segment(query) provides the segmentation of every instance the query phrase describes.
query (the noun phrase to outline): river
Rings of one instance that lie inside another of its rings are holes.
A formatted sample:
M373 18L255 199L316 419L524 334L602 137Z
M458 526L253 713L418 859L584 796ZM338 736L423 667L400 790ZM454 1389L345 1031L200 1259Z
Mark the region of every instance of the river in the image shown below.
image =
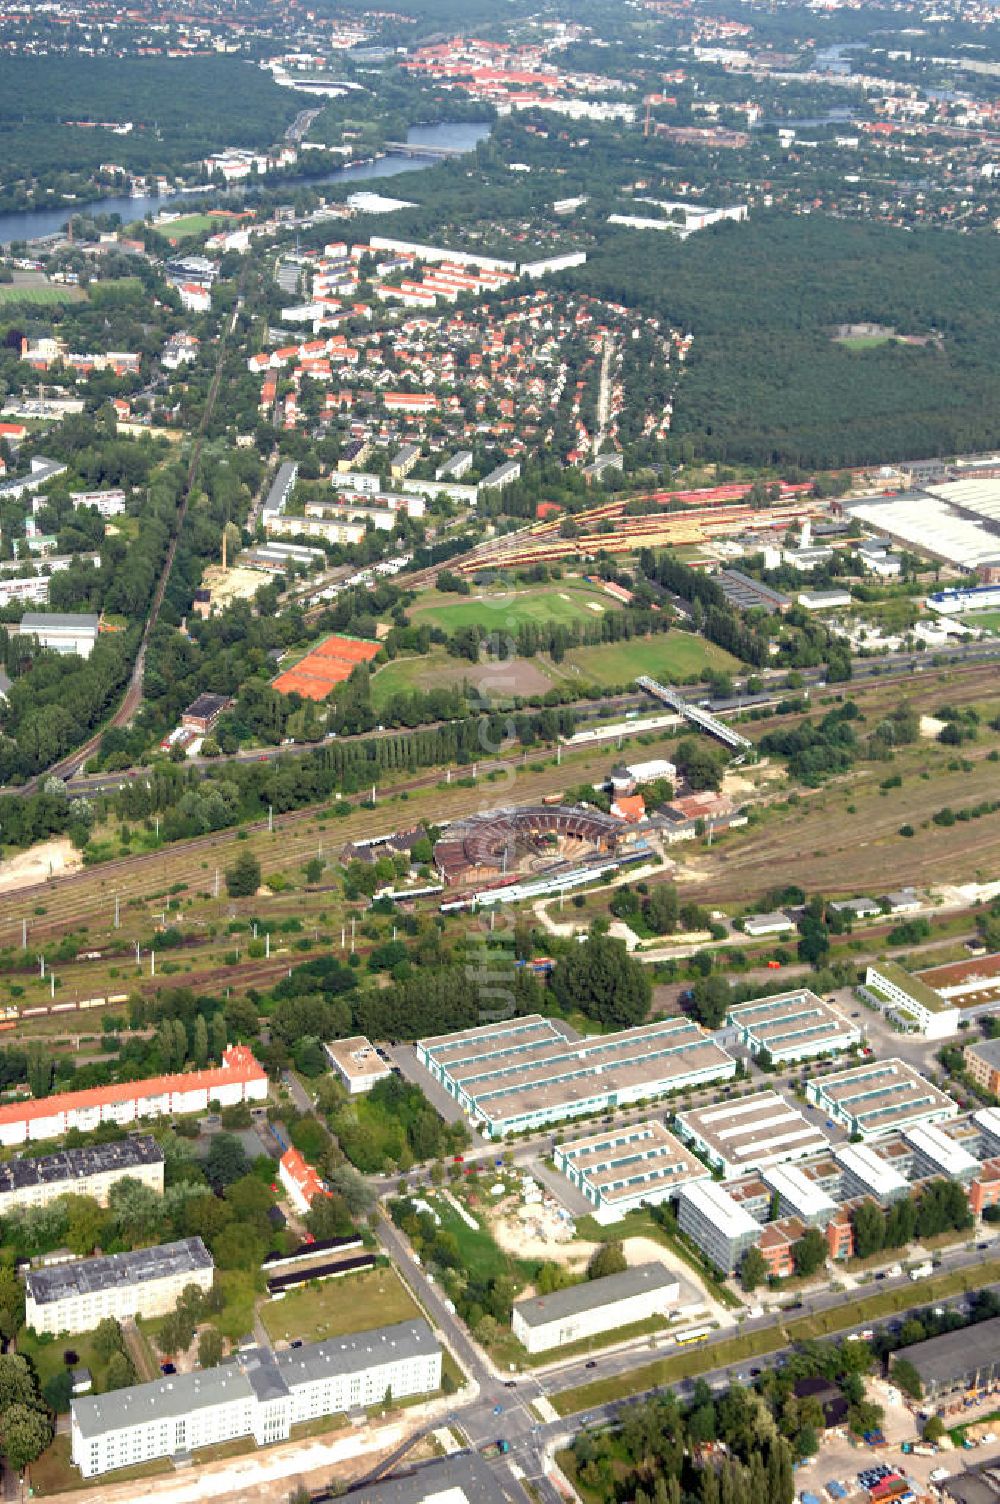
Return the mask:
M127 223L181 204L185 195L174 195L164 198L147 196L135 197L119 195L81 203L77 209L67 207L0 214L0 246L15 240L33 240L57 233L64 227L71 213L118 215ZM313 186L388 177L437 165L441 159L433 156L408 156L401 153L391 153L377 159L319 174L306 174L270 179L267 188L285 187L291 190L302 185ZM407 144L418 147L450 147L471 152L490 132L489 122L453 122L443 124L414 126L407 133ZM215 190L216 197L239 195L239 189ZM196 204L197 198L187 197L188 204Z

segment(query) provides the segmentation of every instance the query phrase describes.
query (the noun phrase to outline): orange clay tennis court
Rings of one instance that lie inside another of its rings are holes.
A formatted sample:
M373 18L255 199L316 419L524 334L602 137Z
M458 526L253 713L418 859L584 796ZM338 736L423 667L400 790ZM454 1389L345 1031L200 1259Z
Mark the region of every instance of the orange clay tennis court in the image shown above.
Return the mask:
M335 685L346 680L357 664L371 661L380 650L377 643L335 635L326 639L310 651L298 664L277 676L272 682L274 688L285 694L296 692L303 697L322 702Z

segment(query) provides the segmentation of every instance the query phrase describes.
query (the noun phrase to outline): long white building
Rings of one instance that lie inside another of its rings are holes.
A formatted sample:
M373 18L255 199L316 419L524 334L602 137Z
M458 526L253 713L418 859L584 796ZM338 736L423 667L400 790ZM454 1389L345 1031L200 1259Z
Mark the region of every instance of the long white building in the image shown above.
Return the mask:
M167 1244L88 1259L31 1271L26 1276L25 1324L39 1333L80 1332L93 1330L108 1316L120 1321L137 1315L155 1317L172 1311L186 1286L195 1285L206 1294L213 1286L214 1260L199 1236Z
M85 1478L247 1436L262 1445L287 1440L294 1424L382 1403L389 1392L394 1400L437 1391L441 1382L441 1349L426 1321L418 1320L276 1352L257 1348L241 1354L238 1361L72 1402L71 1457Z
M58 1137L75 1128L87 1133L107 1121L126 1126L141 1119L206 1111L213 1102L225 1107L245 1101L265 1101L268 1090L267 1074L246 1045L230 1045L224 1052L221 1066L207 1069L57 1094L38 1100L24 1100L0 1106L0 1144L7 1146Z
M543 1126L565 1118L598 1112L734 1076L737 1063L703 1030L689 1019L669 1018L602 1036L571 1040L550 1019L531 1015L416 1042L417 1059L490 1138Z

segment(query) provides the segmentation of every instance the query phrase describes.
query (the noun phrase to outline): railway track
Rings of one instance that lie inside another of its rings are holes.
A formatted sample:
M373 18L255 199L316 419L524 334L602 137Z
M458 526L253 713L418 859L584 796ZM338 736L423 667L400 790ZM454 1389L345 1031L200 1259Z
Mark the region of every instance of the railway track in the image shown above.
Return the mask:
M15 790L10 790L23 796L34 793L48 777L66 778L78 769L98 748L106 729L124 727L130 723L142 703L145 660L152 633L157 624L185 522L204 443L205 433L216 403L227 349L242 303L242 284L226 330L219 343L219 353L198 429L163 568L159 578L134 665L124 697L108 723L74 751Z

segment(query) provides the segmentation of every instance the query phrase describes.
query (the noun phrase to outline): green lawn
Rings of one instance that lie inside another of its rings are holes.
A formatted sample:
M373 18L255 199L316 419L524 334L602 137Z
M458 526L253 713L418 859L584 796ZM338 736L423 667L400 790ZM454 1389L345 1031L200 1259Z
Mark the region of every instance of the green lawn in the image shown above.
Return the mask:
M71 1337L59 1337L45 1342L24 1329L17 1337L17 1351L31 1360L35 1366L41 1386L64 1371L67 1366L64 1361L64 1353L71 1350L77 1354L77 1361L74 1367L85 1367L89 1369L94 1380L94 1391L99 1392L103 1389L106 1365L98 1357L93 1346L93 1332Z
M469 1211L479 1224L476 1229L471 1229L442 1197L436 1197L433 1202L435 1211L440 1215L442 1230L453 1234L458 1244L464 1269L475 1278L487 1280L510 1274L526 1279L531 1278L537 1268L537 1263L515 1259L501 1249L485 1226L483 1226L474 1209Z
M169 223L159 224L153 226L158 233L169 239L176 239L199 235L212 230L216 222L206 214L193 213L181 217Z
M984 611L969 614L961 619L970 626L995 633L1000 633L1000 611Z
M71 286L60 286L41 284L12 284L0 283L0 306L8 304L31 304L41 306L53 306L69 302L83 301L86 295L82 288Z
M359 1273L301 1288L278 1300L270 1300L261 1307L260 1315L269 1336L274 1340L293 1340L314 1341L418 1318L422 1313L393 1269L384 1268Z
M739 661L723 649L692 633L673 631L652 638L592 647L571 648L559 670L564 678L588 681L596 685L617 685L629 683L642 673L665 681L681 682L689 676L711 671L732 672L739 669Z
M605 611L621 609L609 596L580 580L560 580L551 584L525 587L472 587L472 594L467 597L447 593L429 592L422 595L410 612L414 626L426 621L452 633L467 625L483 625L492 630L515 632L522 623L530 622L542 624L598 619Z

